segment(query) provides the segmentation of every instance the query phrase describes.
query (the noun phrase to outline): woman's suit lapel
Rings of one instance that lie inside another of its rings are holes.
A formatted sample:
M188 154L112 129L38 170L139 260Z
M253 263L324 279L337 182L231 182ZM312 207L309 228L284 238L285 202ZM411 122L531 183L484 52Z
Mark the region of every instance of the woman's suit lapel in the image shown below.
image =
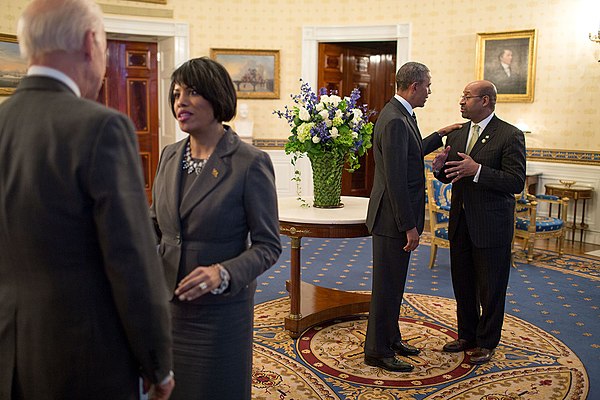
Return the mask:
M194 208L200 202L223 181L225 177L231 173L230 156L236 150L239 145L239 139L237 135L233 134L230 128L226 128L224 135L219 142L213 154L212 154L204 167L202 172L191 186L188 192L181 201L181 205L179 209L181 218L185 219Z
M171 152L163 155L165 165L164 168L165 183L166 209L170 214L170 220L175 221L180 221L179 213L180 193L179 187L181 179L183 154L188 140L183 140L175 146L171 148Z

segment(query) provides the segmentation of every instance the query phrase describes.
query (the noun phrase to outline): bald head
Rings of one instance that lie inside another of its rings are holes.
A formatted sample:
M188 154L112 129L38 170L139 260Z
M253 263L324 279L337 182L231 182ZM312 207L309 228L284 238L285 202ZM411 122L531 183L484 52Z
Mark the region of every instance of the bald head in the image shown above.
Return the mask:
M495 109L497 94L496 87L492 82L485 80L479 80L467 84L463 92L460 103L460 108L462 116L476 123L477 123L489 116Z

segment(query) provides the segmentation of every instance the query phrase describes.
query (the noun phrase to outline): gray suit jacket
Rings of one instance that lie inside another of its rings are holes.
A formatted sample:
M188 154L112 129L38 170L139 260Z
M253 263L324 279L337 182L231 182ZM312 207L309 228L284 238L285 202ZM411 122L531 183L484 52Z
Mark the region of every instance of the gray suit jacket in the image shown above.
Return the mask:
M169 289L173 293L178 281L198 266L208 266L215 263L221 263L231 275L229 290L223 295L206 294L194 301L199 304L244 301L252 301L256 285L256 278L276 262L281 252L274 170L268 154L242 141L228 126L225 133L199 176L184 198L180 199L180 187L183 155L188 138L165 147L161 156L153 188L153 201L151 212L159 239L159 252L162 258Z
M131 124L126 117L97 103L79 98L61 82L47 77L25 77L14 94L0 106L0 399L10 399L12 390L23 398L100 399L137 399L139 369L155 382L163 379L171 368L171 339L167 293L159 259L156 255L151 224L148 218L136 138ZM16 372L19 381L13 381Z
M464 208L465 216L472 242L478 247L494 247L510 245L513 236L515 199L514 194L522 191L525 183L526 163L524 135L519 129L494 116L479 137L470 154L474 161L482 165L478 183L474 183L472 177L461 179L453 184L449 226L449 237L451 242L456 231L460 210ZM470 123L465 123L462 128L448 136L447 143L451 148L447 161L462 160L456 153L465 151L470 127ZM445 177L445 167L437 175L438 179L447 183L451 180Z
M429 154L443 144L439 134L434 133L423 140L416 123L405 108L396 98L392 98L382 110L376 122L373 143L373 151L375 163L375 170L374 181L369 203L366 223L371 233L392 237L405 237L405 232L415 227L422 234L424 223L425 196L424 155Z

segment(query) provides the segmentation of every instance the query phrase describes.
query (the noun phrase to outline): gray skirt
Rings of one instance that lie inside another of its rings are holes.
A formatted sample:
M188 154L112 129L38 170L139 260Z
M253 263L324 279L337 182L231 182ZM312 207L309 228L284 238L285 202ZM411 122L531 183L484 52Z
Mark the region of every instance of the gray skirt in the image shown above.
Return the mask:
M248 301L215 305L198 305L184 303L174 300L171 304L173 332L173 351L175 380L176 384L171 397L172 400L244 400L251 399L253 324L253 302Z

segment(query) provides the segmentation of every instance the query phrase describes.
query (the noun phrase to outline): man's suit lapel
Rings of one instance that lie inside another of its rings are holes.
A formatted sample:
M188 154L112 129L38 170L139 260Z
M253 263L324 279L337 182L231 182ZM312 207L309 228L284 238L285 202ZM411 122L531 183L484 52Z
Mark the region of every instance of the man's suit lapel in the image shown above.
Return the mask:
M495 115L490 121L486 127L480 134L478 139L470 153L471 157L475 156L482 149L486 146L493 140L496 130L498 126L498 119ZM465 149L466 147L466 140L465 142Z
M407 122L407 124L410 128L411 133L412 132L413 136L417 142L420 150L422 151L422 138L419 129L415 120L409 113L407 109L395 98L392 98L392 103L397 107L404 117Z
M198 177L192 185L182 200L180 210L181 218L185 219L198 203L200 202L223 181L223 179L231 173L230 156L239 146L239 138L231 132L228 128L223 137L219 142L214 152L210 157L203 169L202 173Z

